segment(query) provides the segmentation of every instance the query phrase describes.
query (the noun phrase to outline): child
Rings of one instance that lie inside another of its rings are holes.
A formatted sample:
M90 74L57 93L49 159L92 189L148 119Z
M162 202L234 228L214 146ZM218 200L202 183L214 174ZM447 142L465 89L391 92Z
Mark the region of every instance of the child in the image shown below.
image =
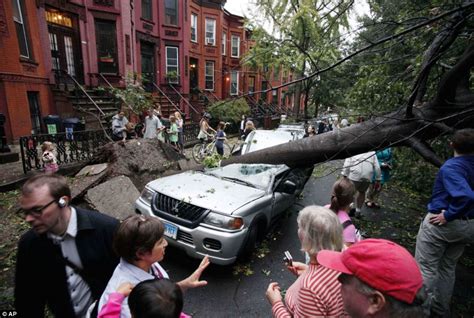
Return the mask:
M172 114L169 118L170 122L170 128L168 132L169 136L169 140L172 145L177 149L179 149L178 144L178 126L176 122L176 117L173 115Z
M120 285L115 293L111 293L107 302L99 313L98 318L116 318L120 317L122 303L127 296L128 298L128 303L132 317L137 318L151 317L174 318L188 318L191 317L181 312L183 305L183 295L181 290L177 284L167 279L151 279L140 282L136 287L127 282Z
M224 154L224 141L226 140L226 136L224 132L225 124L225 123L221 121L218 125L217 127L216 142L215 144L217 152L220 156L223 156Z
M47 173L53 173L57 172L59 168L57 162L57 160L54 154L54 147L52 142L46 141L41 145L42 152L43 152L42 156L42 160L44 164L44 171Z

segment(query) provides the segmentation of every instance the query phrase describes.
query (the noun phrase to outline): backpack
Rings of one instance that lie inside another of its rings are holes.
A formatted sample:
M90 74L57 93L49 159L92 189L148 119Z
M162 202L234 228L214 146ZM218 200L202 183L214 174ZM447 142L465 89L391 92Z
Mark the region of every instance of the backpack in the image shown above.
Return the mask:
M355 228L356 242L358 242L366 238L366 233L361 232L353 223L350 219L345 221L342 224L343 230L347 228L348 226L353 225L354 225Z

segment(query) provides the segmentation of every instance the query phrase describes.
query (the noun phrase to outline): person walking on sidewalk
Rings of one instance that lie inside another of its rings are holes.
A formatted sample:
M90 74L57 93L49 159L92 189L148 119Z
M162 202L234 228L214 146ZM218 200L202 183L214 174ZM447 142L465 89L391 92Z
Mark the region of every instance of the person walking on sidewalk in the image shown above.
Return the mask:
M436 177L430 201L427 207L428 213L421 224L417 237L415 257L419 264L428 293L432 300L431 312L433 316L450 317L450 302L454 285L456 264L463 253L466 244L474 244L474 129L464 129L456 132L451 143L454 153L454 157L446 161L440 169Z
M374 187L380 188L381 172L380 168L375 151L371 151L366 153L360 154L346 159L341 174L345 177L349 178L354 184L356 189L355 202L355 216L360 218L361 210L365 200L365 194L373 179L376 181Z

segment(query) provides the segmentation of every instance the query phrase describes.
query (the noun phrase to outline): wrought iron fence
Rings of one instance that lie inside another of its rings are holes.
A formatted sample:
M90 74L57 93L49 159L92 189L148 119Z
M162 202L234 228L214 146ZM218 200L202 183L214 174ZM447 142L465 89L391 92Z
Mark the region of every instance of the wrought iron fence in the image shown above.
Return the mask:
M83 161L91 159L101 146L110 141L106 134L110 134L110 130L87 130L85 131L79 131L71 133L42 134L20 137L19 141L20 145L23 168L25 174L32 170L39 170L43 168L43 163L41 159L42 153L41 148L42 142L49 141L54 144L58 165Z

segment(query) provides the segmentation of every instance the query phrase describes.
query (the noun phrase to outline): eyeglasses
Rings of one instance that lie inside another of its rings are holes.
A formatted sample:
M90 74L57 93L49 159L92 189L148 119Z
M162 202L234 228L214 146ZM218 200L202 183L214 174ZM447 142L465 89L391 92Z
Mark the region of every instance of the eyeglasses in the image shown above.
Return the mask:
M35 207L31 209L21 209L21 212L25 215L23 216L31 215L35 217L38 217L42 215L43 210L50 206L52 203L57 202L56 199L53 199L53 200L41 207Z

